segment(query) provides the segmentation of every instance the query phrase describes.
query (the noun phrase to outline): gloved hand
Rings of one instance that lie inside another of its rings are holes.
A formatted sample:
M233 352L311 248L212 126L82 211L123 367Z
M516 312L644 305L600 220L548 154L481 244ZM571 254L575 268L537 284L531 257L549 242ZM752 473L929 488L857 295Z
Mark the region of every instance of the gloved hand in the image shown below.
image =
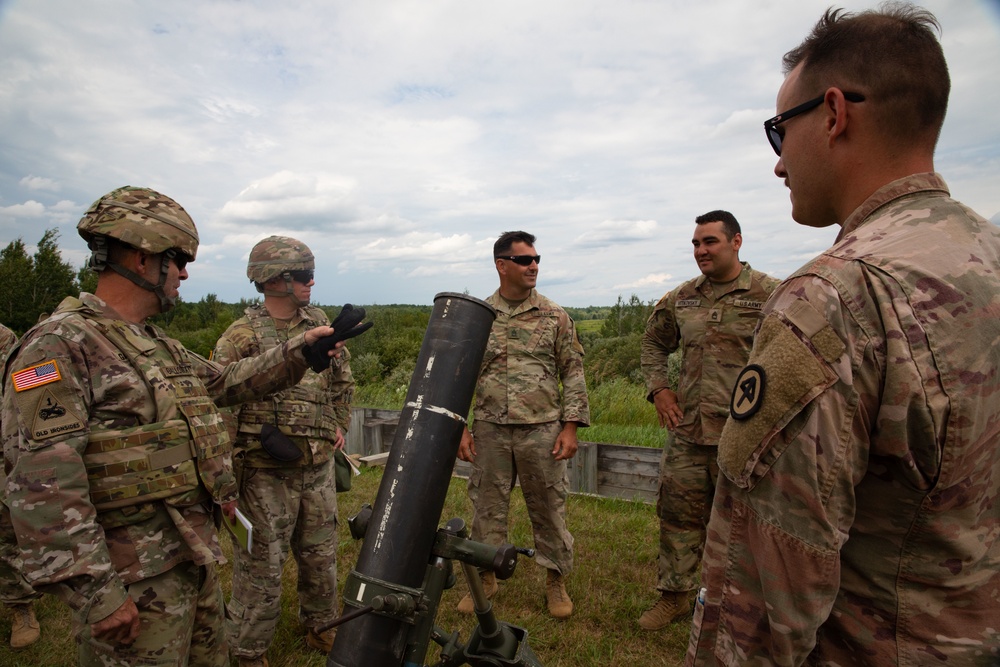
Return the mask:
M321 339L312 345L308 345L303 348L303 353L307 361L315 372L321 372L330 366L331 360L328 353L339 342L354 337L363 333L373 326L372 322L360 323L366 316L365 308L360 307L356 308L347 303L330 325L335 329L335 333Z

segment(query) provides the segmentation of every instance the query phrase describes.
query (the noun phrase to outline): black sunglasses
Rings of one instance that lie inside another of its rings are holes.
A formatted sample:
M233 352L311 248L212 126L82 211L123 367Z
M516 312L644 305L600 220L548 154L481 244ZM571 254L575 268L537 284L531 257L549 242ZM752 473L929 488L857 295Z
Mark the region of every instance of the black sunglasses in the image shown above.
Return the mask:
M188 263L191 261L187 254L180 250L175 248L171 248L164 253L166 257L174 262L178 270L179 271L183 271Z
M498 256L494 259L500 259L509 260L521 266L529 266L533 263L540 264L541 255L512 255L510 256Z
M809 111L819 106L825 98L825 94L803 103L773 117L764 122L764 126L767 137L776 154L780 156L784 132L778 131L777 126L791 118ZM866 98L860 93L843 92L845 99L851 102L863 102Z
M306 284L313 280L314 276L314 271L308 270L297 270L285 272L295 281L302 284Z

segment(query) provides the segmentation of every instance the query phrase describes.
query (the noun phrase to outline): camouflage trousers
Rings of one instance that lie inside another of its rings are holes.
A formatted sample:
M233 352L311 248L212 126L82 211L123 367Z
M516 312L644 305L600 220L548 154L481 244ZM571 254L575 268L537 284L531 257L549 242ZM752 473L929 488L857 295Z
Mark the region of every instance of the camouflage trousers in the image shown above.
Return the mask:
M34 590L21 573L22 562L15 535L7 507L0 502L0 601L7 605L28 604L41 597L41 593Z
M701 560L706 539L706 531L719 472L716 447L694 444L673 436L669 431L660 463L660 477L656 512L660 521L660 542L658 560L659 575L657 589L664 592L681 592L693 590L698 587Z
M315 628L338 618L336 559L337 541L337 508L333 458L325 463L307 467L285 468L245 468L239 501L240 510L249 518L253 526L252 554L234 546L233 591L225 612L232 653L239 657L257 657L263 655L271 644L281 614L282 570L290 548L298 567L298 597L300 622L308 628Z
M114 648L93 638L83 613L74 614L74 625L79 646L79 666L84 667L121 667L138 665L164 667L229 667L228 653L223 624L223 599L215 564L199 566L189 561L181 563L164 573L129 585L128 592L138 608L141 627L138 638L131 646Z
M560 422L526 425L504 425L475 420L473 430L476 454L468 484L468 494L474 508L471 539L493 545L501 545L507 541L510 494L515 482L519 481L532 525L536 552L535 559L538 564L566 575L573 569L573 541L566 522L566 503L569 487L566 461L555 461L551 452L561 428Z

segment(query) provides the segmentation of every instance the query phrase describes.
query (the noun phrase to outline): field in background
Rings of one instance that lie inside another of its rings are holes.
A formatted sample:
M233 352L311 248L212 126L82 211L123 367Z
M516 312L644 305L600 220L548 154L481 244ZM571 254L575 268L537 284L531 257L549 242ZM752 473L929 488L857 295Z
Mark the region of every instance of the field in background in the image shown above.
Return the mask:
M689 629L686 623L675 624L663 631L650 633L638 629L637 617L655 600L657 522L654 508L644 503L571 496L568 506L570 529L575 539L575 569L568 579L568 590L577 608L569 621L555 621L546 612L544 594L544 572L531 560L522 558L513 577L502 584L494 605L499 620L528 629L531 648L546 667L671 667L682 664ZM7 667L69 667L76 664L75 647L70 637L68 608L48 595L39 606L43 638L33 646L17 652L0 645L0 665ZM306 648L298 621L294 562L289 559L284 572L283 616L268 656L272 667L325 667L326 657ZM338 572L341 583L356 562L362 543L351 541L345 521L366 502L374 504L382 470L376 467L355 478L352 491L338 495L341 540ZM453 610L467 589L463 581L445 593L436 623L449 632L458 630L465 641L475 626L472 619ZM455 478L451 483L440 525L457 516L471 521L471 508L465 492L465 481ZM512 495L510 541L520 546L534 546L521 494ZM0 611L0 635L9 638L10 614L6 609ZM228 597L231 569L227 564L220 569L223 588ZM427 662L435 661L438 647L432 645Z

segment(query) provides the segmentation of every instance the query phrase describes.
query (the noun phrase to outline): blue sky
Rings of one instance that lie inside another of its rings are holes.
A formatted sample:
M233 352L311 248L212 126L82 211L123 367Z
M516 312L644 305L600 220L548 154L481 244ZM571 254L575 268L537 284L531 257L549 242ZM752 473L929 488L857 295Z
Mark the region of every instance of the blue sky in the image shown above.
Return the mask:
M226 302L256 295L244 274L248 252L257 240L275 232L306 240L319 258L314 300L320 303L430 303L438 291L466 291L484 298L496 288L491 245L502 230L524 229L537 235L542 261L538 289L566 306L606 305L634 293L650 301L698 272L689 250L694 217L717 207L732 211L744 226L743 260L782 278L832 242L837 230L804 228L791 221L787 190L772 172L775 160L760 124L775 113L781 55L802 39L830 2L713 0L699 2L566 0L483 2L460 0L287 1L175 0L170 3L60 0L0 0L0 245L21 236L31 247L48 227L58 229L65 258L79 267L87 254L74 225L93 199L122 184L149 186L173 197L190 210L203 242L181 295L191 301L213 292ZM935 161L956 197L996 223L1000 216L1000 4L995 0L933 0L922 4L939 17L953 82L950 109ZM872 6L851 1L849 11Z

